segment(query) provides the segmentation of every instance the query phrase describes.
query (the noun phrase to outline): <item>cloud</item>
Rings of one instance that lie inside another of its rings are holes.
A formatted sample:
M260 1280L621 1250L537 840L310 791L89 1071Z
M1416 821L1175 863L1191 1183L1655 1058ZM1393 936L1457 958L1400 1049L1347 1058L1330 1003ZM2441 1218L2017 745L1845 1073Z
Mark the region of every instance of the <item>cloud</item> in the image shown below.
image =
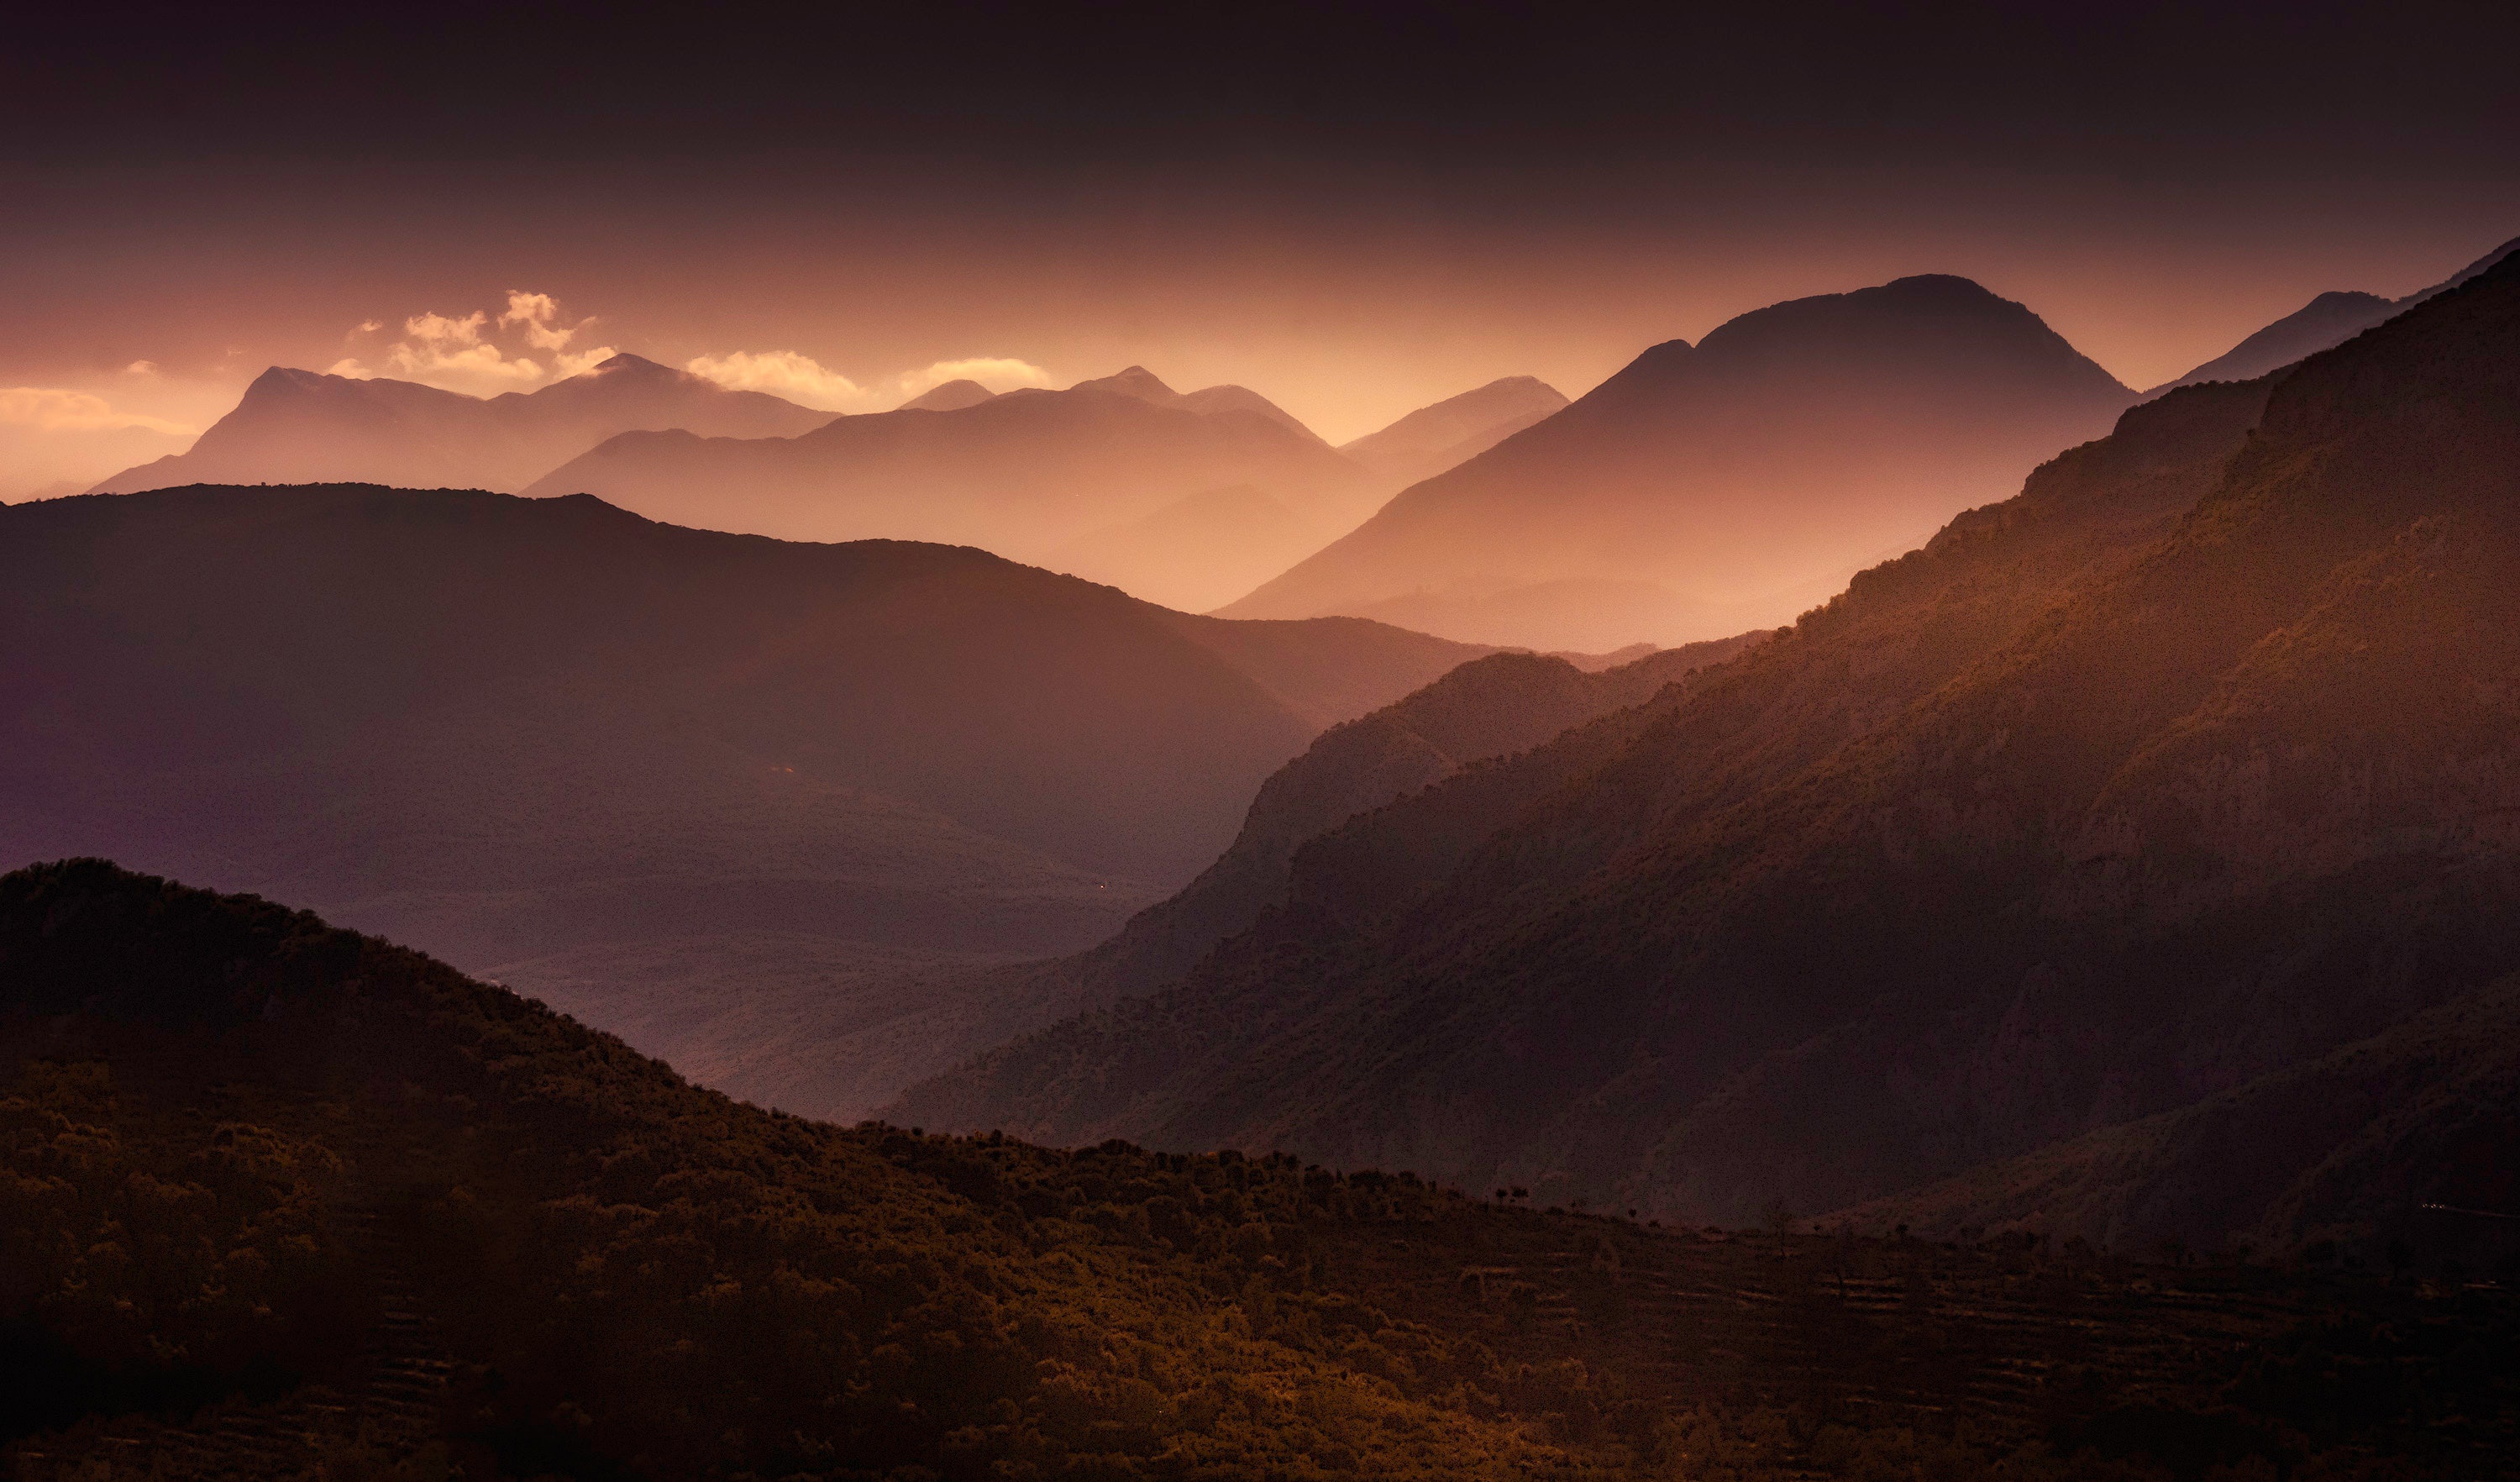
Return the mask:
M762 391L819 409L836 411L866 410L876 393L828 369L809 356L793 351L749 352L738 351L722 356L698 356L687 362L685 369L728 388Z
M684 369L731 388L762 391L822 410L856 413L887 409L935 386L954 380L972 379L997 391L1053 384L1049 372L1024 360L1003 357L980 357L942 361L863 386L801 352L785 350L695 357Z
M405 334L425 344L435 345L459 344L472 345L480 343L480 333L487 320L486 311L478 310L459 321L429 311L411 317L405 321Z
M0 388L0 425L29 427L46 432L71 432L137 429L181 436L193 435L199 429L146 415L115 411L104 398L87 392L52 387L20 386Z
M1017 358L981 357L935 362L922 370L904 374L897 380L905 396L914 396L951 381L968 379L981 383L993 391L1002 392L1022 387L1049 387L1053 382L1047 370Z
M560 308L550 294L512 290L508 293L508 307L499 317L498 323L503 328L512 325L521 326L532 347L552 351L563 350L579 332L595 321L590 317L565 327L558 323Z
M331 374L357 379L391 377L476 395L527 389L582 373L618 352L608 345L573 352L566 348L595 321L592 316L565 323L560 303L551 294L512 289L504 310L494 318L484 309L454 317L431 310L409 316L402 323L402 338L364 355L345 356L329 368ZM383 332L383 322L369 318L350 332L352 340ZM547 352L548 361L526 351Z

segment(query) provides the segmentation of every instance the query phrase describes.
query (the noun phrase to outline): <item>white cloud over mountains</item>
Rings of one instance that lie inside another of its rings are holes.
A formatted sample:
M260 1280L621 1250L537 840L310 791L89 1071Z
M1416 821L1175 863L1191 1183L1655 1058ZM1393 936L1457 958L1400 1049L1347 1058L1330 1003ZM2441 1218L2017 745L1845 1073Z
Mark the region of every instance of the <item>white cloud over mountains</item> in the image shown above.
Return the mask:
M920 370L903 372L864 386L800 352L783 350L764 352L735 351L725 355L694 357L684 369L731 388L759 390L822 410L840 412L883 411L937 385L960 379L975 380L995 392L1053 383L1045 369L1016 358L979 357L935 362Z
M404 319L402 337L393 343L336 361L329 373L358 379L394 378L481 396L530 388L579 374L616 353L611 345L600 345L572 351L568 348L595 321L592 316L564 323L559 304L550 294L511 290L504 310L495 318L481 308L457 318L428 310ZM352 339L379 335L384 326L370 319L351 332Z
M479 309L458 316L428 310L403 319L399 337L383 344L372 343L329 366L329 373L358 379L394 378L477 395L533 389L586 371L618 352L609 343L577 348L597 321L592 315L571 321L551 293L512 289L501 312ZM996 391L1052 385L1047 370L1012 357L974 357L940 361L863 384L802 352L785 349L702 355L686 360L683 369L733 389L758 390L821 410L855 413L886 410L946 382L969 378ZM351 341L371 340L385 334L384 322L370 318L350 332Z

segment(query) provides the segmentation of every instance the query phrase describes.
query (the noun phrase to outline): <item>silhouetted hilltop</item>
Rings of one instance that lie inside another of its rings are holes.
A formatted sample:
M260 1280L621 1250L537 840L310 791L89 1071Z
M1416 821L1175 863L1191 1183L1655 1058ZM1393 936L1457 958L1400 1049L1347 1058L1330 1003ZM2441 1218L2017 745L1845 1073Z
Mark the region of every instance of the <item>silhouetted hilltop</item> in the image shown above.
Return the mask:
M943 382L905 402L898 410L957 411L992 399L995 393L977 382L967 379L959 379Z
M832 417L761 392L734 390L631 354L620 354L586 372L530 392L512 392L485 399L390 379L358 380L274 366L251 384L236 409L210 427L189 450L117 473L89 492L117 493L202 483L371 482L409 487L478 487L513 491L614 434L641 428L685 428L702 436L787 436L821 426Z
M1297 419L1258 393L1240 385L1223 384L1186 393L1177 391L1143 366L1132 366L1110 376L1079 382L1072 389L1097 390L1122 395L1153 405L1209 414L1242 412L1260 416L1318 445L1322 440Z
M333 486L184 489L0 510L0 562L13 619L0 629L0 859L97 852L302 899L480 968L593 943L784 932L907 948L1037 953L1086 945L1216 857L1261 781L1325 727L1406 693L1479 651L1364 623L1268 624L1250 635L967 549L881 542L823 548L661 526L594 501Z
M2268 381L2190 387L2126 413L2112 435L2043 465L2015 500L1958 518L1921 551L1862 574L1839 600L1692 686L1667 715L1586 757L1583 729L1502 766L1469 770L1312 842L1296 855L1286 910L1204 960L1177 989L1060 1025L914 1093L900 1105L930 1125L1004 1127L1061 1142L1126 1135L1167 1145L1277 1145L1335 1164L1407 1163L1478 1188L1508 1182L1703 1220L1847 1206L2211 1098L2333 1054L2520 967L2520 796L2504 693L2520 681L2520 629L2502 596L2518 576L2520 263L2495 270ZM2410 1228L2411 1209L2318 1199L2228 1213L2263 1241L2288 1244L2338 1222L2376 1241ZM2453 1173L2416 1162L2403 1186L2428 1199ZM2505 1118L2493 1155L2520 1167Z
M1719 1460L1740 1482L1822 1475L2165 1479L2283 1466L2344 1482L2465 1478L2496 1470L2513 1444L2509 1297L2266 1268L2140 1266L2085 1249L1687 1232L1463 1197L1407 1173L1335 1173L1281 1157L1161 1155L1117 1143L1070 1153L870 1125L847 1131L737 1103L528 1001L305 914L73 860L0 877L0 1459L19 1476L915 1477L1550 1477L1594 1482ZM2073 1382L2021 1383L2070 1361Z
M1242 569L1210 573L1201 565L1247 521L1247 510L1182 504L1219 490L1248 488L1282 509L1307 532L1299 544L1318 545L1364 518L1375 497L1370 476L1287 419L1240 403L1180 396L1139 367L1062 391L1019 390L957 410L889 413L841 419L802 437L734 440L676 433L634 433L606 443L532 485L534 494L589 492L641 514L691 525L805 540L898 538L976 545L1016 561L1067 566L1138 592L1204 608L1232 596Z
M2396 300L2361 292L2323 292L2303 308L2247 337L2231 350L2178 379L2143 394L2150 396L2181 386L2214 381L2249 381L2340 343L2406 309L2466 282L2520 248L2520 239L2513 239L2440 284Z
M1454 467L1568 405L1562 393L1530 376L1508 377L1418 410L1371 434L1340 446L1340 451L1396 488L1403 488Z
M1680 340L1654 347L1570 407L1398 496L1359 529L1222 611L1229 616L1369 615L1450 636L1546 649L1610 649L1641 640L1672 644L1779 621L1822 600L1854 570L1918 542L1958 510L2003 495L2041 457L2099 432L2134 396L2023 308L1961 279L1924 276L1856 292L1791 301L1738 317L1693 347Z

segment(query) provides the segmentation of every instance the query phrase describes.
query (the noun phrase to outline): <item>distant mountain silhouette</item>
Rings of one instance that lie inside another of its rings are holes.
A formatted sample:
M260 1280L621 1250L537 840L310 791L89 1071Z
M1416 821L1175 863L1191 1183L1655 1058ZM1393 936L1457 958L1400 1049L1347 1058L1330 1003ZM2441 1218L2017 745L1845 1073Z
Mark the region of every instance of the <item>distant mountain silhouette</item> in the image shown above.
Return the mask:
M2436 294L2462 284L2520 248L2520 239L2513 239L2442 283L2398 300L2359 292L2331 292L2318 294L2310 304L2245 338L2231 350L2178 379L2143 393L2149 397L2177 387L2208 382L2251 380L2337 344Z
M2173 391L2036 471L2017 498L1956 518L1921 551L1870 570L1790 632L1698 677L1667 713L1601 745L1593 727L1402 798L1299 849L1284 906L1203 959L1177 986L1023 1039L907 1096L898 1113L1081 1144L1118 1135L1168 1146L1275 1145L1334 1166L1401 1162L1475 1189L1513 1184L1701 1221L1841 1209L1986 1169L1987 1196L1932 1194L1943 1229L1993 1219L2053 1228L2241 1232L2262 1243L2421 1235L2424 1202L2478 1197L2480 1171L2520 1167L2498 998L2466 998L2520 968L2520 747L2510 696L2520 688L2520 261L2511 261L2275 377ZM2349 1091L2367 1112L2272 1128Z
M1111 376L1078 382L1072 389L1093 389L1123 395L1154 405L1209 414L1228 412L1248 412L1267 419L1312 442L1320 444L1323 440L1301 422L1255 391L1238 385L1223 384L1186 393L1176 391L1143 366L1131 366Z
M1021 389L954 411L907 411L840 419L800 437L736 440L680 432L631 433L606 443L532 484L534 495L588 492L644 515L696 526L820 541L881 537L974 545L1024 562L1057 565L1188 607L1209 607L1365 517L1378 496L1372 478L1255 394L1229 386L1182 396L1138 367L1061 391ZM1236 546L1254 531L1264 521L1262 561ZM1235 563L1210 572L1207 562L1231 558Z
M1534 377L1508 377L1411 413L1378 431L1340 446L1338 450L1398 489L1447 471L1569 405L1564 395Z
M202 483L374 482L408 487L473 487L514 491L614 434L636 429L678 427L705 436L786 436L819 427L833 417L760 392L736 390L633 355L622 353L582 374L530 392L512 392L485 399L406 382L357 379L274 367L255 380L236 408L206 430L188 451L123 471L90 492L116 493Z
M941 383L903 404L900 410L957 411L990 399L996 394L979 382L967 379L959 379Z
M594 501L332 486L193 488L0 509L0 859L106 852L228 885L299 898L480 969L600 946L661 942L653 970L689 982L694 961L834 965L850 942L900 953L1042 954L1086 946L1216 858L1261 782L1327 726L1387 702L1482 651L1356 621L1246 624L1185 615L975 551L891 542L811 547L658 525Z
M1915 544L1960 509L2003 496L2040 458L2100 432L2135 396L2026 310L1958 277L1916 277L1874 289L1780 304L1733 319L1694 346L1676 340L1654 347L1576 403L1452 470L1406 490L1354 532L1220 611L1235 616L1370 615L1441 634L1541 649L1607 649L1642 640L1674 644L1780 621L1826 597L1855 569Z

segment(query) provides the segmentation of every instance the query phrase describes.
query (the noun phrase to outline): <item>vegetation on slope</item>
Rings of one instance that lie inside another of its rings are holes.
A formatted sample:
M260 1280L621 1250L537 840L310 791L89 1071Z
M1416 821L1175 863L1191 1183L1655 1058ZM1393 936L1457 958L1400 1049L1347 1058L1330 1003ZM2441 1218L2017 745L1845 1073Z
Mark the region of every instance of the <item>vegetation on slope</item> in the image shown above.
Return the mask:
M505 1477L1781 1477L1810 1474L2095 1479L2462 1476L2509 1455L2516 1396L2489 1353L2515 1328L2506 1295L2262 1268L2135 1268L2077 1249L1685 1234L1461 1196L1406 1175L1335 1174L1283 1157L1182 1156L1112 1145L1071 1153L870 1126L848 1132L734 1103L604 1037L414 955L250 898L210 896L82 861L0 877L0 1271L17 1351L66 1355L42 1389L13 1391L9 1437L21 1476ZM445 1357L383 1408L360 1329L397 1321Z

